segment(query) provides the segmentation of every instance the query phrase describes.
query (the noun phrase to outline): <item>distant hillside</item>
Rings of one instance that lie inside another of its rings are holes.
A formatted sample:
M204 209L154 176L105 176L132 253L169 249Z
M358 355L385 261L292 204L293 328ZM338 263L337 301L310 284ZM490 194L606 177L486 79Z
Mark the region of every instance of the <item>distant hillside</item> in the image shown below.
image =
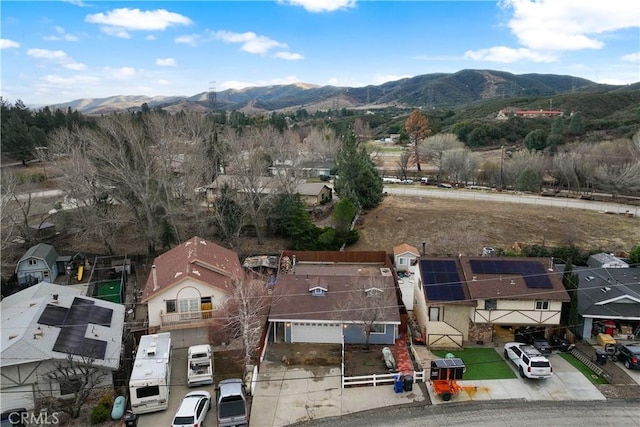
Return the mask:
M601 85L579 77L542 74L531 74L515 75L510 73L490 70L463 70L456 73L439 73L422 75L382 84L356 88L297 84L247 88L240 90L231 89L215 93L216 109L258 111L294 110L304 108L311 112L318 109L362 108L373 109L394 106L409 108L419 107L456 109L461 106L492 99L550 96L572 93L598 93L631 91L640 89L640 83L626 86ZM209 92L204 92L189 97L167 96L146 97L122 95L99 99L82 99L50 106L51 108L72 109L85 114L106 114L110 112L139 109L145 102L150 108L162 108L172 111L183 109L187 110L208 111L211 107Z

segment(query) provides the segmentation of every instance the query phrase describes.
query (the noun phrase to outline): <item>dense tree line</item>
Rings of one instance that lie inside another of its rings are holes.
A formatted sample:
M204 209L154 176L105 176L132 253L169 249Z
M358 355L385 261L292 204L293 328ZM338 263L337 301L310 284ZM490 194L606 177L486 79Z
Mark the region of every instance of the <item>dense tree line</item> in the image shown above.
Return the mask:
M76 111L70 108L65 111L58 109L53 111L47 107L33 111L25 106L23 102L19 100L12 104L0 98L1 133L0 138L2 152L4 156L17 160L27 161L36 158L36 147L46 147L48 134L56 129L64 127L69 128L73 126L90 125L90 121Z

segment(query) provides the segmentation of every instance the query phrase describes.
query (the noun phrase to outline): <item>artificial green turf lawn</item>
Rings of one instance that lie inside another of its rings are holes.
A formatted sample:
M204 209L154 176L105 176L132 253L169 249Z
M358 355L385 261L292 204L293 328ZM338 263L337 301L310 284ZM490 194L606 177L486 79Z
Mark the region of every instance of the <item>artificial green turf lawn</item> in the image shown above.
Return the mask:
M604 378L595 374L592 370L579 360L570 353L558 353L559 355L582 373L588 379L594 384L608 384L608 381Z
M462 359L466 367L466 371L463 380L475 380L506 379L517 378L517 376L508 364L494 348L467 348L463 350L449 351L432 351L432 353L438 357L444 358L447 353L452 353L457 358Z

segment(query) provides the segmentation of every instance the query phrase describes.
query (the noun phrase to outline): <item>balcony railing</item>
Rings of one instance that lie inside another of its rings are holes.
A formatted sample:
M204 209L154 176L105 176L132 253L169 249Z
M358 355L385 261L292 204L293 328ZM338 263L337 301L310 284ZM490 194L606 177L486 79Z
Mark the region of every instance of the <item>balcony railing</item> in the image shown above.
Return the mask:
M213 319L213 310L206 310L204 311L200 311L182 312L162 314L161 317L161 326L168 326L183 325L196 326L193 324L207 323Z

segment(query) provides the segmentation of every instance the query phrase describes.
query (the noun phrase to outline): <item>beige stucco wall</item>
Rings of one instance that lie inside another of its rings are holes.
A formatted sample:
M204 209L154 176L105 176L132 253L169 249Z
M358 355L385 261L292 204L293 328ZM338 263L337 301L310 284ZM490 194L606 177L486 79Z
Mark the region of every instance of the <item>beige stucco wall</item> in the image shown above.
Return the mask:
M220 289L212 287L207 284L188 278L179 283L154 296L148 300L147 304L148 308L149 324L150 327L161 325L161 314L166 314L166 301L170 300L211 297L213 310L220 307L227 298L227 294Z
M443 307L444 315L443 321L461 332L463 336L463 340L468 340L469 333L468 328L470 316L473 312L474 308L473 307L457 305L447 305Z
M550 301L549 310L535 310L536 301L532 300L497 300L497 310L484 310L485 304L485 300L478 300L478 304L472 320L476 323L490 323L507 325L512 324L550 324L555 325L560 324L560 317L562 306L562 302L558 301Z

